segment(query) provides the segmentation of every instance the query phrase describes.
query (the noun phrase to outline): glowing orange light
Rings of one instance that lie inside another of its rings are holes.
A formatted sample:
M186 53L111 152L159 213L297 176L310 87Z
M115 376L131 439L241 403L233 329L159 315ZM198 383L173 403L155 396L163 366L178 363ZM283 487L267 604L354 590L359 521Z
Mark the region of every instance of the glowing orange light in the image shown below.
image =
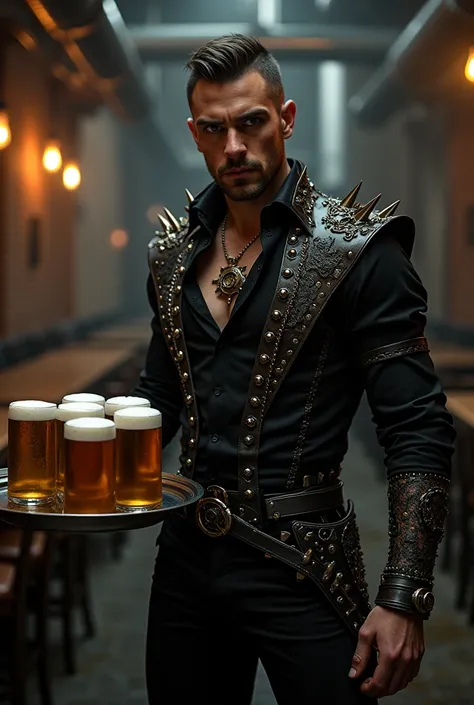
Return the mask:
M62 165L62 157L59 142L54 140L50 140L47 144L44 151L43 156L43 165L46 171L51 173L55 173L59 171Z
M11 131L9 121L8 114L6 110L0 110L0 149L4 149L10 144L11 140Z
M110 236L110 240L111 246L117 249L121 249L125 248L128 244L129 238L127 231L124 229L119 228L112 231Z
M71 190L77 189L81 182L81 173L79 168L76 163L70 162L65 167L63 173L63 183L66 189Z
M474 82L474 47L471 47L465 68L465 75L468 80L472 82Z

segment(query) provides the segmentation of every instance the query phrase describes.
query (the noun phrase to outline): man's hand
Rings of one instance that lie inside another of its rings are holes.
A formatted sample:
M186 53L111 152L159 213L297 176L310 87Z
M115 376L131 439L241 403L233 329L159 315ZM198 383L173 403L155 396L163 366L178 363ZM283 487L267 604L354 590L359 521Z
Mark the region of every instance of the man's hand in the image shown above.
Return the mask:
M360 630L357 647L355 651L349 676L354 679L363 674L368 664L374 648L378 651L378 664L373 675L362 683L361 692L371 697L381 697L392 695L406 687L416 676L419 670L424 651L423 620L419 617L376 606L370 613Z

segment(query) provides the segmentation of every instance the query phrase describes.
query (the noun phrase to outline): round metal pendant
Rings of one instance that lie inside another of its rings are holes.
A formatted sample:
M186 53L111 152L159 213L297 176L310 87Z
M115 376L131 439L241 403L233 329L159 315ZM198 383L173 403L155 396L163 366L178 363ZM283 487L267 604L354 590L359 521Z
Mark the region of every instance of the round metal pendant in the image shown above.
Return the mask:
M226 535L230 530L232 522L232 516L230 510L223 501L215 497L206 497L199 500L196 510L196 520L199 527L205 534L211 537L217 537Z
M240 267L236 265L231 265L220 269L221 270L218 278L212 281L212 284L216 285L216 293L226 297L230 305L233 297L237 295L241 289L245 281L245 274L246 267Z

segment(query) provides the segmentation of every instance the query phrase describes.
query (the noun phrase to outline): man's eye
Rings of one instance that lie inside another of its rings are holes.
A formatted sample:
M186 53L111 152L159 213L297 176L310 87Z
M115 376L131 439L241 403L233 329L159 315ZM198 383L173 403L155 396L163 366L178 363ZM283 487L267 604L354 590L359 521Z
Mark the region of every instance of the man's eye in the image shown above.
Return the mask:
M204 131L210 133L216 133L221 130L221 127L218 125L207 125L206 127L205 125Z
M255 126L262 123L262 119L259 117L251 117L246 119L243 123L243 125L248 127Z

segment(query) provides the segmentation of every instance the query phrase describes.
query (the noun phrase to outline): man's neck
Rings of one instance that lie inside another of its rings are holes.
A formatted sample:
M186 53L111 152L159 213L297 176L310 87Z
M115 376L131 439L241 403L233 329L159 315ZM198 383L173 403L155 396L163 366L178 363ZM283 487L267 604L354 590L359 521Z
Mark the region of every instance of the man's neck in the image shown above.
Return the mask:
M260 230L260 218L262 209L267 205L272 202L291 170L285 157L282 167L263 194L258 198L254 200L244 201L232 201L226 197L228 211L227 218L227 223L228 227L232 227L239 239L246 241Z

